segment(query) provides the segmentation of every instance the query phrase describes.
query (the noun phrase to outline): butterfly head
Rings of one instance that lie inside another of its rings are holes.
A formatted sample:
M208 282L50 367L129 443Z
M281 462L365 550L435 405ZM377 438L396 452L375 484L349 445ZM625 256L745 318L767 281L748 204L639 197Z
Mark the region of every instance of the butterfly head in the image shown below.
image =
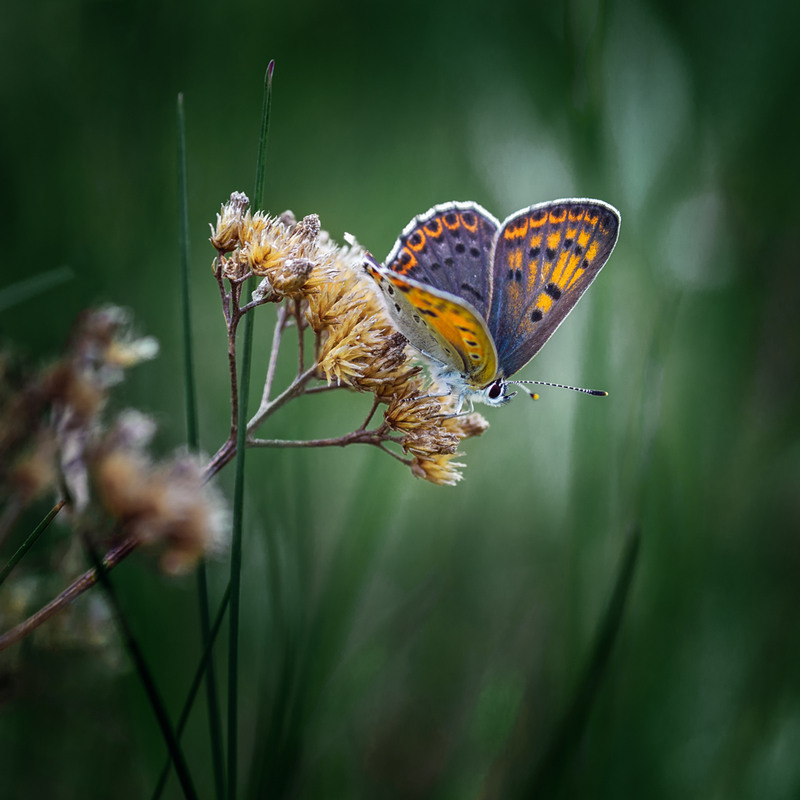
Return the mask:
M509 384L502 378L498 378L480 390L473 399L491 406L502 406L509 402L517 393L508 391Z

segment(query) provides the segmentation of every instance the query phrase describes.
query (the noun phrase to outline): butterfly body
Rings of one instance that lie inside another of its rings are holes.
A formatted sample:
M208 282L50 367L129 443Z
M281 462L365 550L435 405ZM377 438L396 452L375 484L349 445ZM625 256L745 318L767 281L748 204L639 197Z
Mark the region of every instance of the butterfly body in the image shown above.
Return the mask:
M364 266L383 293L389 312L401 333L430 361L434 379L458 399L457 414L465 404L503 405L515 394L508 392L509 379L534 356L560 324L605 264L616 242L619 229L619 215L615 208L599 200L567 199L533 205L510 216L502 223L475 202L440 204L409 222L382 266L369 256Z

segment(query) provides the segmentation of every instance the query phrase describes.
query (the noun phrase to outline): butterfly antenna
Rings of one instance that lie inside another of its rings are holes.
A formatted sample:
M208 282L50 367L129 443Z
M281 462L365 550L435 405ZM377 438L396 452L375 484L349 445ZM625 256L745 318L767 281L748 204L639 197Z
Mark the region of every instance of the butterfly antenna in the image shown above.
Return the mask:
M525 380L521 381L513 381L512 383L519 385L526 384L533 384L566 389L595 396L608 396L608 392L601 390L595 390L556 383L536 380ZM538 394L528 392L533 400L539 399Z

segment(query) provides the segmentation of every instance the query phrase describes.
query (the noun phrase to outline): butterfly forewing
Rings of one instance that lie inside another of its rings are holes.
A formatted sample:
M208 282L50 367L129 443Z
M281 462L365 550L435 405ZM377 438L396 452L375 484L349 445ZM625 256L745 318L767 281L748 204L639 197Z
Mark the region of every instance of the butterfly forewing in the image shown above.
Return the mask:
M386 260L386 268L400 276L404 276L466 300L485 318L488 314L491 276L491 251L499 226L498 220L477 204L454 202L435 207L415 218L406 226Z
M573 199L536 205L515 214L505 222L499 232L494 253L492 298L488 321L489 330L496 344L501 372L507 377L513 375L534 356L566 316L597 275L609 257L617 240L620 214L612 207L600 201Z

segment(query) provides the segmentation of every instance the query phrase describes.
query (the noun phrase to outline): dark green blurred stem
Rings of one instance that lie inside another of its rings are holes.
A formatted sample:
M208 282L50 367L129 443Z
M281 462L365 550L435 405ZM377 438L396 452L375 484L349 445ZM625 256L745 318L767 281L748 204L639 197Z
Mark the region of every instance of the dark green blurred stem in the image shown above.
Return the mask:
M162 699L136 639L133 634L108 574L106 567L94 548L90 543L86 542L85 547L90 560L93 565L98 581L103 589L112 611L123 642L133 662L156 718L174 766L185 798L198 798L184 756L169 720Z
M180 738L185 728L198 691L204 676L213 663L212 651L227 610L230 597L230 587L228 586L225 591L213 625L210 631L209 639L193 679L176 728L176 735ZM158 783L151 800L159 800L165 787L172 761L168 759L162 770ZM224 783L222 788L224 794Z
M191 304L189 270L188 178L186 160L186 132L183 94L179 93L177 103L178 129L178 181L180 273L184 363L185 412L187 431L187 444L190 451L196 453L199 448L196 390L193 360L193 339L191 323ZM206 696L208 708L209 731L216 795L219 800L224 797L224 769L222 735L222 724L217 693L213 658L209 658L206 670L200 669L198 673L206 675ZM201 635L204 651L209 652L211 643L207 575L205 562L200 562L197 572L197 588Z
M529 747L525 730L525 719L531 705L529 699L523 703L515 731L503 757L495 766L484 787L484 796L531 798L550 797L556 790L577 746L585 732L591 709L609 661L613 646L622 624L623 616L633 578L639 551L641 538L638 526L633 526L628 535L613 592L606 612L600 624L586 669L573 695L572 700L538 763L530 765L523 763Z
M250 376L252 352L254 313L245 315L238 399L236 467L233 508L233 522L231 552L229 649L228 700L228 799L233 800L237 797L238 717L238 654L242 543L244 480ZM256 178L252 206L256 210L260 208L263 197L267 139L269 130L272 77L275 62L271 61L266 72L259 144L256 166ZM251 290L254 282L251 278L248 285Z
M597 633L591 657L583 677L564 716L540 762L517 796L538 797L546 794L548 790L561 775L585 730L591 708L609 661L613 646L622 624L623 615L632 582L640 546L641 536L638 527L634 526L629 532L612 596L608 608Z
M2 584L16 565L37 541L39 537L46 529L64 505L66 501L62 500L55 505L17 550L0 573L0 586Z

